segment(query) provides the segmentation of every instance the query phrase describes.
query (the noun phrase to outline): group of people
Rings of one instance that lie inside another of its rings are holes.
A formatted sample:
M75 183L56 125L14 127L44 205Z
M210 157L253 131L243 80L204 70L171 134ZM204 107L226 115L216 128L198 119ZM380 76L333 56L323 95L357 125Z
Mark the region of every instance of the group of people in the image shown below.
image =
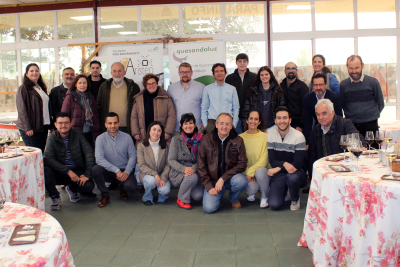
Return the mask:
M167 91L158 85L159 79L154 73L143 76L143 90L132 80L125 77L126 72L123 64L116 62L111 65L111 78L107 80L101 76L101 63L95 60L90 63L90 76L76 75L72 68L64 68L62 75L63 84L51 90L49 96L37 65L33 63L27 65L23 83L17 91L18 122L17 126L26 145L40 148L44 155L45 186L52 200L51 210L60 209L60 195L55 185L64 185L71 202L80 201L80 195L96 196L92 192L96 184L101 193L100 207L106 207L110 200L109 191L112 186L119 186L121 200L128 200L128 192L133 192L138 188L135 174L135 165L139 168L139 178L144 188L143 201L144 205L154 205L152 189L158 190L158 202L165 202L172 186L179 188L176 204L183 209L192 209L191 200L202 201L204 212L211 213L219 208L225 189L230 190L229 198L234 209L240 208L239 194L246 192L248 201L253 202L258 191L261 195L260 207L278 210L290 196L292 210L298 210L300 206L299 189L306 184L307 170L311 178L313 163L322 157L341 152L339 144L340 136L349 133L362 133L378 130L377 120L384 106L380 84L375 78L362 74L363 65L361 57L353 55L346 60L350 77L340 83L325 65L325 57L316 54L313 58L314 75L309 86L297 78L297 66L292 61L285 65L286 78L279 84L269 66L261 67L256 75L248 70L249 58L243 52L236 57L237 69L229 76L223 63L215 63L211 69L216 82L206 86L192 79L193 72L190 63L182 63L179 68L180 81L170 85ZM48 130L54 131L48 137Z

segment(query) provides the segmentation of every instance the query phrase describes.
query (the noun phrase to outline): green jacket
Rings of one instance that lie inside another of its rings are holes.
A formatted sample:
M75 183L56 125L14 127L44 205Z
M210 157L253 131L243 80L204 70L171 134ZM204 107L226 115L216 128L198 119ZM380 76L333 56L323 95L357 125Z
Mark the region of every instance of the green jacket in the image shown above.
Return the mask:
M111 86L113 79L111 78L102 83L99 89L97 100L97 105L98 111L100 118L101 133L106 132L105 123L105 117L109 112L109 108L110 96ZM132 80L125 77L124 80L127 84L127 88L128 108L126 117L127 119L126 126L127 124L127 133L131 134L130 125L130 120L133 102L133 97L140 92L139 86Z
M95 160L94 153L91 146L87 141L82 132L71 128L69 134L68 143L71 153L72 157L79 169L85 170L85 175L88 179L92 177L92 168L95 164ZM44 166L49 167L59 173L66 174L70 169L64 165L65 158L66 154L66 148L64 143L58 131L56 129L47 139L46 148L44 154Z

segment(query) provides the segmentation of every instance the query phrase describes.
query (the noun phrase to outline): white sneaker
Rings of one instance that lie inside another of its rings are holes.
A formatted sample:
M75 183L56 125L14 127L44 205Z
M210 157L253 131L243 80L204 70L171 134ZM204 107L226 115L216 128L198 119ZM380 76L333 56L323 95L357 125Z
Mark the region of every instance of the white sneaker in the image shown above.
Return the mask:
M297 200L299 201L292 201L290 208L292 211L295 211L300 209L300 199Z
M247 197L247 201L252 202L256 201L255 200L255 195L250 195Z
M267 208L269 206L268 202L268 198L262 198L260 204L260 208Z

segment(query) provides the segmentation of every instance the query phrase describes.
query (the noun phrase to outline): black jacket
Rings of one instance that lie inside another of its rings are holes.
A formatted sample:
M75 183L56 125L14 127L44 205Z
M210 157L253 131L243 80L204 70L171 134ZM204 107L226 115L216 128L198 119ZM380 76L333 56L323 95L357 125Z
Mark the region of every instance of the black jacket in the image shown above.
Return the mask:
M304 107L304 96L309 93L309 89L307 85L301 80L297 79L292 83L290 85L288 89L287 84L287 77L280 83L281 87L284 91L284 95L287 106L291 115L292 120L297 122L297 127L303 128L304 126L303 115Z
M87 141L82 132L71 128L69 134L68 143L71 153L73 159L78 168L85 171L84 175L88 178L92 178L92 168L95 164L95 160L94 153L91 146ZM66 154L66 148L64 143L58 131L56 129L47 139L46 148L44 153L44 157L43 159L45 167L49 167L55 171L59 173L66 174L70 169L64 165L65 158Z
M91 92L95 98L96 100L97 98L97 94L98 96L99 89L102 83L106 81L106 80L100 73L100 78L101 78L99 82L92 81L91 76L90 74L88 77L88 78L91 84ZM96 84L99 86L94 86Z
M61 112L62 107L64 99L65 99L68 88L64 87L64 85L62 84L58 86L51 89L49 96L51 104L52 112L53 117L54 115L54 120L57 113Z
M240 118L242 118L242 114L244 107L246 98L246 94L247 90L251 87L256 78L256 74L252 72L250 72L248 68L247 70L244 77L243 82L238 73L238 69L236 69L233 73L228 75L225 80L226 83L231 85L235 87L237 92L240 106L239 117Z

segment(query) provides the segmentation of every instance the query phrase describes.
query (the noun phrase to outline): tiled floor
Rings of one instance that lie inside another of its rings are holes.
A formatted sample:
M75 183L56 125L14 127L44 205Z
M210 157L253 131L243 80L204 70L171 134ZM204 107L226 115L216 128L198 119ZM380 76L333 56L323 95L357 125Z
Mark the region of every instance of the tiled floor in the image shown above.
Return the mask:
M65 230L76 266L80 267L97 266L169 266L173 267L202 266L264 266L289 266L306 267L312 266L312 254L307 248L297 247L297 243L301 235L306 204L308 195L301 195L301 210L293 212L288 209L291 202L287 202L282 212L259 208L259 194L255 203L247 203L244 192L241 196L242 209L237 211L232 210L228 197L229 190L224 197L224 205L214 214L205 214L200 203L193 203L193 210L182 210L175 205L177 189L173 189L167 202L147 207L142 204L141 195L137 192L131 196L129 201L119 200L119 190L112 191L110 204L104 208L98 208L99 194L97 189L93 192L98 193L98 199L83 197L79 203L71 203L65 191L61 190L62 205L59 211L49 211L50 199L46 197L46 211L55 217Z

